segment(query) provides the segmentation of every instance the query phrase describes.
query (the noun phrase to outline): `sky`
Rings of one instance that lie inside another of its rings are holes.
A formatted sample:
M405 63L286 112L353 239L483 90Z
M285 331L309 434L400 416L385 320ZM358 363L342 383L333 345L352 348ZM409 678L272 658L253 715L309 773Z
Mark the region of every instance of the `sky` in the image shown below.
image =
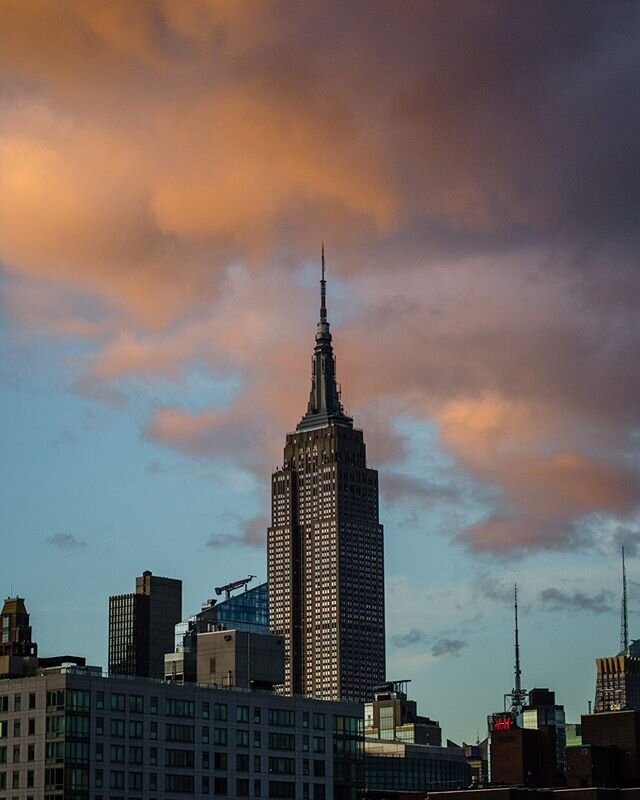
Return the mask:
M441 721L446 738L474 741L513 684L512 592L519 583L523 685L551 687L575 722L594 696L595 656L615 654L619 648L621 544L627 549L631 635L640 637L640 367L640 278L636 261L640 239L640 7L634 2L457 0L301 3L243 0L112 0L4 0L0 42L0 587L25 597L41 654L77 653L106 666L108 595L132 591L142 570L183 579L185 615L195 612L220 584L252 574L264 581L271 470L281 463L284 440L306 410L317 308L320 246L326 246L329 312L344 405L365 433L369 463L380 472L380 517L385 527L388 678L407 680L421 712Z

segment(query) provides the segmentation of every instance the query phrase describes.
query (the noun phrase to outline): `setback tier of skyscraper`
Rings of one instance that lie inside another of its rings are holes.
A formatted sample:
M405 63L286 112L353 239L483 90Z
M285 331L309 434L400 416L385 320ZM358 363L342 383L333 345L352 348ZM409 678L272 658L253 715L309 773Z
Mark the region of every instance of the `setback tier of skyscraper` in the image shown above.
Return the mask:
M372 688L385 680L385 641L383 531L378 515L378 474L367 465L362 431L354 428L352 419L344 413L337 382L331 334L327 317L323 251L320 314L313 353L311 390L307 411L294 432L286 436L283 466L272 475L272 524L268 531L268 574L271 629L286 638L285 692L360 701L370 698Z

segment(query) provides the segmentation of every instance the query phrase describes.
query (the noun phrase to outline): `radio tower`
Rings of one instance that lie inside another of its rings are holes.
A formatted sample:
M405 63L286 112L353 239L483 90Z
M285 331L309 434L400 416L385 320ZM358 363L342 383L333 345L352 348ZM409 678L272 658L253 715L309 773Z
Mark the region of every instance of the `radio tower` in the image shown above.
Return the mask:
M516 716L521 712L527 698L528 692L522 688L521 675L519 637L518 618L518 605L517 584L514 584L514 608L515 630L515 656L514 679L514 688L510 694L505 695L505 708L507 704L508 699L510 703L510 711Z
M628 616L627 593L627 588L625 562L624 547L622 545L622 590L621 613L620 645L621 653L626 653L629 645L628 628Z

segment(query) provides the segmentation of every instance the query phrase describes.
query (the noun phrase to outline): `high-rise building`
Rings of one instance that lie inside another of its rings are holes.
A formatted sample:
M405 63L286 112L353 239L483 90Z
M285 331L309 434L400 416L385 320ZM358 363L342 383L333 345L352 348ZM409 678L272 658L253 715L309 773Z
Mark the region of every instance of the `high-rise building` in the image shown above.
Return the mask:
M311 389L307 411L293 432L286 435L283 465L272 475L272 524L268 531L268 572L270 619L272 630L286 639L285 692L361 701L370 697L372 688L385 680L385 655L383 530L378 517L378 473L367 466L363 434L344 411L337 382L331 334L327 316L323 251L320 314L313 353Z
M37 664L37 644L32 641L32 632L29 615L22 597L12 597L5 600L0 617L0 675L16 675L32 671Z
M155 576L150 571L146 571L136 579L136 593L109 597L109 641L108 658L110 674L146 677L164 678L164 654L174 650L174 626L180 621L182 612L182 584L180 580Z
M426 744L440 747L442 743L442 733L438 722L427 717L418 714L416 701L408 699L406 691L407 681L393 681L374 688L372 701L364 704L364 724L365 736L369 739L380 739L390 741L402 741L414 744Z
M627 648L616 656L596 658L597 675L596 680L595 712L599 713L612 711L635 710L640 710L640 640L634 640Z

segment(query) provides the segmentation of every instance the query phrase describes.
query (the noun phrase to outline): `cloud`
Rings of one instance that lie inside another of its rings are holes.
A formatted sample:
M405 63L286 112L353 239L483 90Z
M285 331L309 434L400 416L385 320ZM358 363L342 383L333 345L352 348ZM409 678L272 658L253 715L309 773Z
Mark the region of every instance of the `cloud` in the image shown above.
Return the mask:
M59 532L58 533L51 535L46 539L47 543L61 550L66 551L76 550L85 548L87 545L85 541L78 539L71 533Z
M236 390L227 404L160 402L140 424L145 440L196 459L219 459L264 476L281 452L283 435L304 412L317 297L306 266L323 238L329 242L330 308L344 400L366 432L371 462L394 468L380 484L390 502L438 506L454 504L461 484L485 489L473 524L452 526L451 537L473 553L506 556L593 546L588 519L603 514L628 527L640 497L637 465L640 376L636 363L640 344L637 213L640 207L637 85L640 14L633 4L525 2L515 15L510 3L468 4L452 17L447 2L408 3L400 16L387 4L333 4L321 13L313 4L196 0L150 4L71 2L54 12L45 0L7 0L0 35L0 244L3 306L16 339L51 335L78 346L65 365L70 388L98 401L127 406L138 381L185 381L196 368L215 379L232 377ZM411 442L397 432L397 419L435 423L439 445L451 459L446 482L404 468Z
M435 637L418 628L413 628L404 634L397 634L392 636L392 641L395 646L402 649L412 647L416 645L425 645L430 647L431 655L435 658L450 655L457 656L464 648L468 646L468 642L457 638L452 638L448 636L439 636Z
M612 593L607 590L592 594L578 590L570 592L551 587L540 591L539 596L539 602L544 610L557 611L561 610L576 611L586 611L597 614L606 613L612 611Z
M458 639L440 638L432 646L431 652L434 657L439 657L449 655L458 656L462 650L468 646L468 642Z
M211 548L226 547L234 545L240 545L257 548L264 548L266 540L266 532L269 523L264 515L257 515L241 522L239 532L234 534L225 532L219 533L213 533L207 541L206 545Z

